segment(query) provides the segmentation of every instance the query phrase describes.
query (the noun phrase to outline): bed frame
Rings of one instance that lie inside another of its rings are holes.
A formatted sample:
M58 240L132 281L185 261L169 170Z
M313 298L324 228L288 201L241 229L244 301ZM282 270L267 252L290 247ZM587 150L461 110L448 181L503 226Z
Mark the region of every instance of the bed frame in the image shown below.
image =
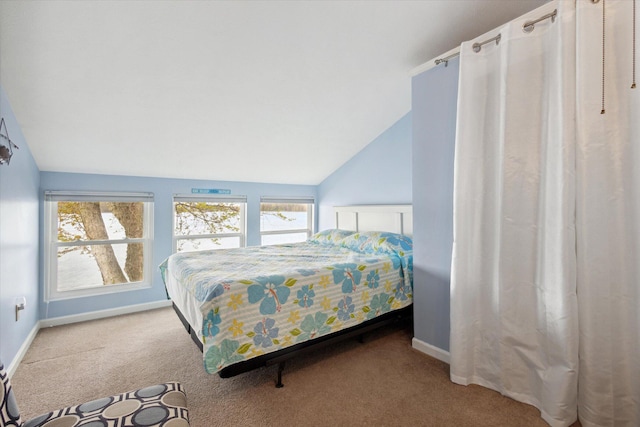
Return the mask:
M355 326L291 346L281 350L266 354L225 367L218 373L221 378L228 378L260 367L278 365L276 388L283 388L282 375L287 360L351 338L358 338L362 343L364 334L390 324L411 320L413 315L413 305L389 312ZM335 228L353 231L385 231L412 236L413 230L412 205L360 205L335 207ZM174 302L173 307L188 333L202 352L203 345L196 333Z

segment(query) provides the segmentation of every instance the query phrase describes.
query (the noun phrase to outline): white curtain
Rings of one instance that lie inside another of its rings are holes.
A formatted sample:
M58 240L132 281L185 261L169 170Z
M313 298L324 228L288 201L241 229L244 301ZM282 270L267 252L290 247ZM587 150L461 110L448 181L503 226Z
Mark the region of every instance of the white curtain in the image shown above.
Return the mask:
M575 244L575 21L571 7L558 11L558 20L539 22L531 33L522 32L522 23L553 11L559 6L555 2L461 46L454 188L454 235L451 294L451 380L461 384L478 383L540 408L544 419L551 424L561 425L560 420L575 420L578 361L578 333ZM501 42L485 44L477 54L471 45L501 34Z
M633 64L632 28L633 0L602 0L595 5L588 1L578 1L578 90L577 201L576 205L579 327L579 354L578 413L583 427L600 426L640 426L640 132L640 88L631 89ZM602 13L605 6L605 114L600 114L602 99Z
M480 384L539 408L543 418L552 426L569 426L579 417L584 426L640 426L640 337L638 257L639 187L638 93L631 91L631 0L606 0L607 23L605 113L600 115L602 92L602 5L587 0L553 2L461 46L454 190L454 239L451 292L451 380L459 384ZM556 9L557 20L543 20L529 33L523 31L522 24ZM500 44L488 43L475 53L472 45L500 34Z

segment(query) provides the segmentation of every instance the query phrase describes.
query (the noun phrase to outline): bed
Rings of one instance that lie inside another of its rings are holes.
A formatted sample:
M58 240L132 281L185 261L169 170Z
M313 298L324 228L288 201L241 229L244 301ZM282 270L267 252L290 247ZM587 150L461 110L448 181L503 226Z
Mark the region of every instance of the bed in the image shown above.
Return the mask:
M174 309L194 341L202 350L204 369L225 378L262 366L279 365L276 387L281 387L285 361L302 353L350 337L354 337L379 327L411 316L413 289L412 258L412 220L411 205L389 206L356 206L335 208L335 228L323 231L300 243L182 253L173 254L160 265L168 296L172 300Z

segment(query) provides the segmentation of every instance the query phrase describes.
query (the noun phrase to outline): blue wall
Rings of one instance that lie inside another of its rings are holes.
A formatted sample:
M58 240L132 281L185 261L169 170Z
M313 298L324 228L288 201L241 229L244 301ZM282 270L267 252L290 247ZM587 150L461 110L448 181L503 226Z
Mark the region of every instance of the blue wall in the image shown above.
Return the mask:
M412 78L413 150L413 202L414 224L414 332L415 338L445 351L449 351L450 315L450 294L451 256L453 241L453 174L459 62L457 58L449 61L448 66L437 66Z
M317 199L317 186L271 184L155 178L83 174L41 172L41 197L46 190L91 191L117 191L150 192L154 193L154 221L153 266L157 266L172 253L172 236L173 218L172 195L177 194L190 194L192 188L218 188L231 190L231 195L247 195L247 246L260 245L260 196L311 196ZM70 315L125 306L166 300L166 293L158 268L153 268L152 288L112 294L48 302L41 301L41 319ZM44 296L44 280L41 276L42 290ZM43 226L41 213L41 228Z
M333 206L364 204L410 204L412 200L412 173L411 150L412 114L408 113L322 182L318 187L319 207L319 231L336 226L333 214Z
M39 203L38 193L39 183L39 172L3 89L0 86L0 116L4 118L9 137L20 148L15 150L9 165L0 165L0 354L0 358L7 366L12 363L20 348L38 322L38 289L39 249L38 245L39 235L38 221ZM15 320L15 301L17 297L26 297L27 304L25 310L21 312L19 322Z

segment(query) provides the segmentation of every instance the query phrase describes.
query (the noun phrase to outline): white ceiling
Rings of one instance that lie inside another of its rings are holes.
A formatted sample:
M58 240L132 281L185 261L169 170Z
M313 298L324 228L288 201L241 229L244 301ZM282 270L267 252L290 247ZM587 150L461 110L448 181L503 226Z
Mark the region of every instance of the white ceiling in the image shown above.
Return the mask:
M40 170L125 175L302 184L318 184L411 109L410 70L460 44L545 3L545 0L336 1L0 1L0 80Z

